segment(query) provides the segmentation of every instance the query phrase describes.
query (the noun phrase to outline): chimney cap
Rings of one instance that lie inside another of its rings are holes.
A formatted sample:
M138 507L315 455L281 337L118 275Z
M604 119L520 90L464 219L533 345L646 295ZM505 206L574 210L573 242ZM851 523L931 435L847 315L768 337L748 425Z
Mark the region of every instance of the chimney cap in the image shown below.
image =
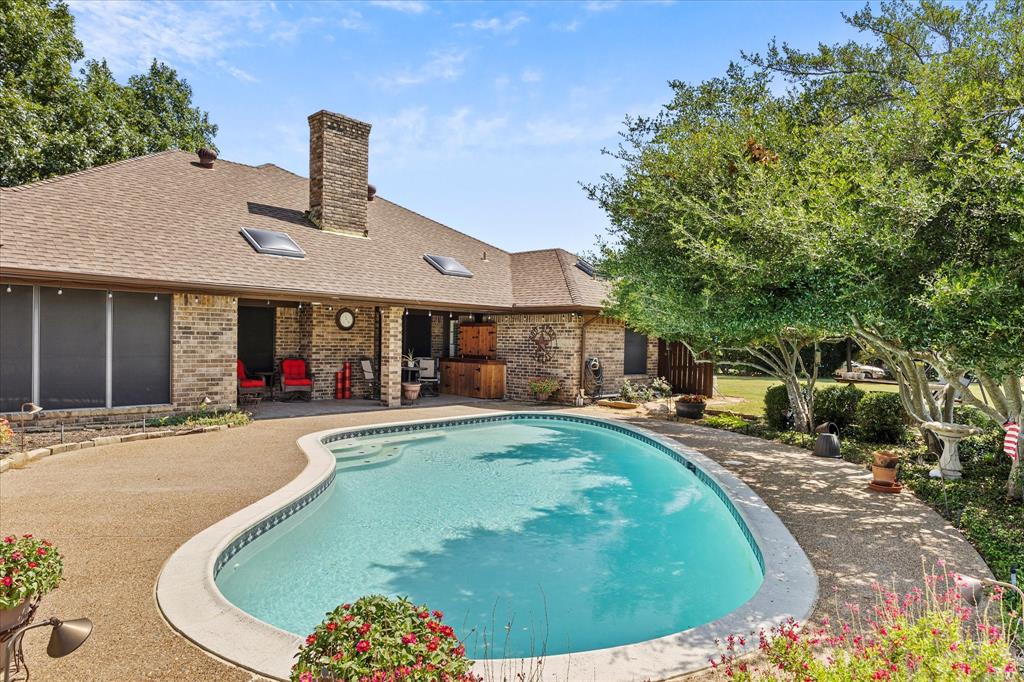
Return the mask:
M198 149L199 164L201 167L208 168L213 168L214 162L217 158L217 153L211 149L205 148Z

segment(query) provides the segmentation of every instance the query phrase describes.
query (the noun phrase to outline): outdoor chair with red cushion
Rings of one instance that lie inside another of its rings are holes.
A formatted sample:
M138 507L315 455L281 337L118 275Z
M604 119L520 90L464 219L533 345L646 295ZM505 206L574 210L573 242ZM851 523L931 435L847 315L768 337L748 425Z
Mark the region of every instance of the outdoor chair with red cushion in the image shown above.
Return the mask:
M260 377L253 378L249 376L247 370L243 361L239 359L236 362L239 401L241 402L243 397L256 396L253 399L257 402L263 398L267 387L264 379Z
M280 373L281 389L283 394L296 393L308 401L312 399L313 377L308 368L307 362L300 358L286 358L281 361L281 369Z

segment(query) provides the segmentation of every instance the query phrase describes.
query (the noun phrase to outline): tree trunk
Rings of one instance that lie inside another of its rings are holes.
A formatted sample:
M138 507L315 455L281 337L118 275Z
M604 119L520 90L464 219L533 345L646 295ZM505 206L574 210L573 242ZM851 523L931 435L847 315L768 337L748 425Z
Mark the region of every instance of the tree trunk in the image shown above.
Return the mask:
M805 433L812 433L814 426L812 413L799 378L796 374L784 377L794 424L794 430Z
M1011 500L1024 501L1024 472L1021 467L1020 440L1018 442L1018 457L1013 461L1007 483L1007 498Z

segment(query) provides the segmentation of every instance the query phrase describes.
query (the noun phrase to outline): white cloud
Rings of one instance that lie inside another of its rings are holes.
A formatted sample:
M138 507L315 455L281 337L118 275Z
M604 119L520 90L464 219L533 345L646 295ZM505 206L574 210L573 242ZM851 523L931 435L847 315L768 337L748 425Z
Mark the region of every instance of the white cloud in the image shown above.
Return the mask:
M601 12L610 10L615 8L621 4L621 0L589 0L584 3L584 7L587 11L594 12Z
M428 6L426 2L419 0L371 0L370 4L379 7L385 8L404 13L415 14L422 14L428 10Z
M519 13L507 16L504 20L495 16L488 19L481 18L473 21L468 24L461 23L455 25L458 27L468 27L478 31L488 31L496 34L507 33L513 31L520 26L528 22L530 20L525 14Z
M519 77L523 82L532 83L540 82L544 75L539 71L531 69L524 69Z
M582 23L579 19L575 18L565 24L555 23L550 24L550 28L557 31L568 32L572 33L578 30Z
M258 82L258 79L254 76L246 71L231 64L223 60L219 60L217 65L233 77L241 81L253 83Z
M395 88L422 84L427 82L439 80L452 81L457 79L463 74L463 64L467 52L449 49L431 53L430 59L414 69L407 69L378 79L379 83L386 87Z

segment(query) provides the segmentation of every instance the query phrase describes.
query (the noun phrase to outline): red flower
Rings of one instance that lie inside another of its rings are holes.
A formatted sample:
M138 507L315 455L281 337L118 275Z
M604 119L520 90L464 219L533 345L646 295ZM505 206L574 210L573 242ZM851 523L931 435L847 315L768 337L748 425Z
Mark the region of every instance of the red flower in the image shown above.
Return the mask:
M360 635L361 634L365 634L369 632L371 628L371 624L368 622L364 622L359 628Z
M361 653L367 652L371 648L370 642L364 639L359 641L356 646L356 650Z
M419 619L425 620L429 618L431 614L427 611L423 611L418 614Z
M402 636L402 644L415 644L417 641L417 637L415 633L411 632Z
M12 585L13 581L12 577L10 576L5 576L0 582L1 583L6 587L10 587Z
M335 631L337 628L337 623L336 623L332 621L326 625L326 629L330 631Z
M439 648L440 639L434 636L427 645L428 651L435 651Z
M31 569L33 569L37 567L39 565L35 562L31 561L28 562L28 567Z
M306 639L306 644L308 645L312 645L316 642L317 638L315 634L310 634Z
M341 607L345 610L349 610L351 608L351 604L347 603L346 603Z
M40 556L44 556L48 553L46 549L42 547L41 547L36 550L36 553Z
M452 655L457 657L461 657L465 655L465 650L464 646L460 644L460 645L456 647L451 650Z
M11 555L11 559L15 561L20 561L23 557L23 555L19 552L13 552Z
M432 616L433 614L434 618L439 620L444 618L444 616L443 612L438 610L434 610Z
M15 538L12 536L5 536L2 541L6 544L12 544L15 542Z
M343 618L344 623L345 622L351 622L354 618L355 617L350 614L346 614Z
M23 534L22 538L32 538L33 536L33 535L29 533L30 534Z
M440 628L440 632L444 637L454 638L455 634L453 629L450 625L445 625Z
M332 656L332 659L336 661L341 660L344 656L344 652L339 650L339 651Z

